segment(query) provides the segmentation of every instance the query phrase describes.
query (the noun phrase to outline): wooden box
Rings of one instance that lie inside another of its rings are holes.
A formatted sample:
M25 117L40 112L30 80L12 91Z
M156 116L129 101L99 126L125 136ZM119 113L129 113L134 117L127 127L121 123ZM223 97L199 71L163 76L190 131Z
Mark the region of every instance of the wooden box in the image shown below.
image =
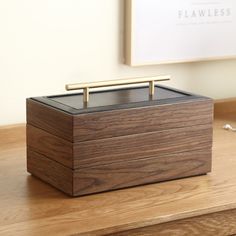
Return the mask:
M27 99L27 166L28 172L71 196L78 196L117 189L204 174L211 172L212 139L213 103L211 99L170 88L155 85L155 94L150 98L147 87L124 88L114 89L107 91L97 91L91 93L89 102L84 102L82 93L32 98Z

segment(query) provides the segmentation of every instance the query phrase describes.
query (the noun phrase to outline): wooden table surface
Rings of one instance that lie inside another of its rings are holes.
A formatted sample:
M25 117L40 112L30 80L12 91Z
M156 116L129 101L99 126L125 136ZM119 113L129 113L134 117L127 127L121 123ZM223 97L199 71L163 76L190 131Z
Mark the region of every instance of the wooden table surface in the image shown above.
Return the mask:
M234 115L216 119L214 125L213 168L212 173L208 175L150 185L77 198L71 198L28 174L26 170L26 154L24 130L24 126L8 127L0 127L0 235L41 235L103 235L108 234L127 235L199 235L204 231L204 235L231 235L236 234L236 133L226 131L222 129L223 124L227 122L236 126L236 112Z

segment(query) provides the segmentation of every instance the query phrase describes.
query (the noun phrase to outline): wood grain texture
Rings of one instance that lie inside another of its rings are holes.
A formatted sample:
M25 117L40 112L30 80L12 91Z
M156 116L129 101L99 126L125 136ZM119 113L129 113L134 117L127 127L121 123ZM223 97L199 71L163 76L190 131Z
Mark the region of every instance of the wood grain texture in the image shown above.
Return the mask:
M189 126L212 123L213 119L213 103L211 99L200 98L200 99L192 100L187 102L185 101L174 104L135 108L131 109L124 109L102 112L97 112L71 116L63 112L42 104L31 99L27 99L27 123L69 141L74 142L94 140L143 133L175 128L179 128Z
M102 165L121 161L125 161L135 159L139 159L154 156L159 157L157 156L179 152L184 152L208 147L212 145L212 127L210 123L206 125L202 125L176 129L166 130L158 132L152 132L140 134L119 137L108 139L103 139L77 143L74 147L74 153L80 157L75 156L75 166L83 166Z
M66 193L70 195L73 195L73 173L71 169L67 168L62 165L47 158L29 149L27 149L27 171L31 173L33 175L48 183Z
M53 134L69 141L73 141L73 121L72 116L69 115L63 112L35 101L31 99L27 99L27 123L33 125Z
M189 126L193 126L201 124L208 124L213 122L213 102L209 99L198 99L200 100L185 102L181 102L177 104L172 104L131 109L124 109L104 112L100 112L74 116L74 141L82 141L122 136L150 132L158 131L175 128L179 128Z
M20 142L25 142L26 136L25 128L25 124L15 124L17 125L0 126L0 146L2 150L5 148L9 148L10 144L14 149L14 147L18 147Z
M198 175L205 174L211 171L211 146L205 149L194 151L161 156L155 157L157 156L136 160L123 162L84 168L74 171L73 194L75 196L118 189L140 185L154 183L169 180Z
M155 235L162 236L201 236L199 235L208 236L231 236L236 234L236 210L231 210L210 214L181 220L153 226L122 232L121 233L109 234L109 236L157 236Z
M236 120L227 117L223 119L217 119L214 124L213 166L213 170L211 174L197 177L171 181L101 194L97 194L79 198L69 198L59 191L31 176L27 176L25 168L26 146L24 139L19 139L14 146L10 141L7 146L0 144L0 235L9 236L15 235L24 236L33 236L50 235L54 236L77 235L103 235L152 226L170 222L178 222L185 219L215 213L217 212L228 220L223 211L236 209L236 151L235 146L236 138L235 133L226 131L222 129L222 125L230 120L233 126L236 126ZM226 224L222 224L222 230L228 227ZM217 235L213 229L211 236ZM206 218L206 221L210 223L211 219ZM10 132L14 137L14 129ZM236 216L232 213L232 221ZM3 136L0 129L0 137Z
M203 149L211 149L212 141L212 124L207 124L205 125L201 125L190 127L154 132L144 133L119 137L82 142L71 143L30 125L27 125L27 144L31 149L44 155L64 165L73 169L99 165L106 165L112 163L123 161L127 161L147 158L155 156L158 157L166 154Z
M166 180L171 180L191 176L205 174L211 171L211 148L207 148L206 150L199 150L190 152L161 156L142 159L140 160L126 161L125 166L123 162L97 166L86 168L80 168L73 170L67 168L52 160L29 149L27 152L27 168L28 172L57 188L66 193L73 196L80 196L88 194L101 192L124 188L127 187L159 182Z
M30 125L27 125L27 146L31 149L50 158L50 159L54 160L63 165L69 167L73 169L74 168L74 164L73 156L74 158L73 149L73 143L70 142L64 139L60 138L45 131Z
M220 117L225 117L225 114L227 114L227 116L232 115L230 116L235 116L236 110L236 98L230 98L226 99L220 99L215 101L214 104L214 112L215 116Z

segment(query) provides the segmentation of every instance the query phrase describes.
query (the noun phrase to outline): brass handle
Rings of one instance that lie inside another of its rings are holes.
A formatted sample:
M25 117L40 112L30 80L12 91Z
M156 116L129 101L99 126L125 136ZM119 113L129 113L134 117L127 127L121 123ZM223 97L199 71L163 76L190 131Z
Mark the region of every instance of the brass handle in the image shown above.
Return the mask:
M107 87L113 86L124 85L133 84L144 83L148 82L149 84L149 95L152 96L154 95L155 87L155 82L158 81L166 81L170 80L170 76L168 75L166 76L160 76L150 77L136 78L124 79L118 80L104 81L87 83L67 84L66 86L66 90L69 91L74 90L78 90L83 89L84 102L88 103L89 101L89 90L90 88Z

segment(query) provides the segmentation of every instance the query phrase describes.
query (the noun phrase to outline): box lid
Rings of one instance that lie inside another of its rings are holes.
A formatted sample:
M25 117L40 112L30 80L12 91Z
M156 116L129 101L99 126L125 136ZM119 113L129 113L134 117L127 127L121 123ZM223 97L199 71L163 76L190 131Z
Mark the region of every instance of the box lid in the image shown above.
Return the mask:
M149 86L138 87L124 88L100 91L96 91L90 92L90 99L88 103L83 102L83 93L72 93L59 95L39 97L32 98L32 99L65 112L71 114L80 114L94 112L114 110L149 106L157 105L170 104L188 101L201 98L204 99L204 97L196 95L186 92L164 86L156 85L154 86L155 92L152 98L150 98L149 93Z

